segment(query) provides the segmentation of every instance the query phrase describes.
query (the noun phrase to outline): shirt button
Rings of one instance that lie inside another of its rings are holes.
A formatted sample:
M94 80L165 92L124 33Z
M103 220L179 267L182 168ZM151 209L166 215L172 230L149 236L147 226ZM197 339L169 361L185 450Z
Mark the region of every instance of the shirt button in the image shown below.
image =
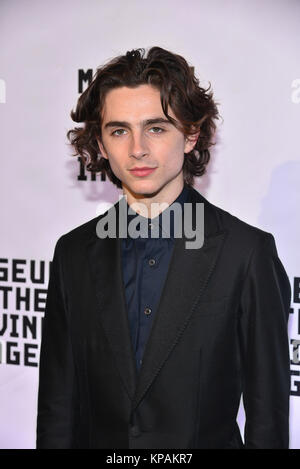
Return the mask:
M144 311L144 314L149 315L150 315L152 311L151 308L147 307L146 307Z
M140 428L136 425L135 425L130 428L130 435L133 437L139 437L141 434Z
M155 259L149 259L148 264L149 262L150 267L151 266L155 265L156 262Z

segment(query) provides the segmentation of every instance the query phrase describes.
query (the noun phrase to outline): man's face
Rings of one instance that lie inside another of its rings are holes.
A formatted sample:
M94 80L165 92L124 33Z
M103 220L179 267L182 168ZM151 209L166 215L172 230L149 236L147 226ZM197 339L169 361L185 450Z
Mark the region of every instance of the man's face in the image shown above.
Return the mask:
M103 156L108 159L113 172L122 182L123 191L128 195L136 199L149 198L159 195L165 200L179 195L183 186L183 170L184 154L192 150L195 142L186 141L183 134L166 119L161 106L159 90L149 85L141 85L135 88L122 87L112 90L106 95L102 117L102 142L98 141L100 150ZM155 168L151 173L132 172L132 168L143 168L141 167ZM177 118L169 106L168 110L170 117ZM159 122L160 118L165 122Z

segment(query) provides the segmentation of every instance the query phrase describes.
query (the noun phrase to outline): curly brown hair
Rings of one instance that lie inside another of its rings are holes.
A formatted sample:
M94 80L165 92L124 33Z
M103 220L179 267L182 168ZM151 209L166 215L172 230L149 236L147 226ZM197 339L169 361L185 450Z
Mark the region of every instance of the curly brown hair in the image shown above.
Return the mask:
M184 182L191 187L194 183L194 178L204 174L210 158L209 147L214 144L212 138L216 128L215 120L219 118L217 105L210 90L211 83L207 89L200 87L199 80L195 77L194 70L183 57L159 47L152 47L146 56L143 48L136 49L129 51L124 55L116 57L97 70L91 83L78 99L75 111L71 110L71 117L73 121L85 124L81 127L76 127L68 131L67 136L71 144L75 148L76 152L73 156L79 155L88 171L104 173L118 188L122 188L122 182L113 174L108 160L100 154L97 138L101 140L101 127L102 111L106 94L112 89L124 86L133 88L143 84L149 84L160 90L161 103L164 114L169 121L187 137L200 131L197 141L192 151L185 155L183 167ZM169 104L178 120L177 121L168 115L168 108Z

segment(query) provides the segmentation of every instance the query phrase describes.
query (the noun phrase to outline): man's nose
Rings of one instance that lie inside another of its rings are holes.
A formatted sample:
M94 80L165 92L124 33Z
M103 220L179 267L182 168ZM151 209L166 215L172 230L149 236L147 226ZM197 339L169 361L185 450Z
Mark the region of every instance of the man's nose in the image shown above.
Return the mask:
M137 132L133 134L132 135L130 146L130 156L139 159L148 154L149 151L146 143L145 138L141 132Z

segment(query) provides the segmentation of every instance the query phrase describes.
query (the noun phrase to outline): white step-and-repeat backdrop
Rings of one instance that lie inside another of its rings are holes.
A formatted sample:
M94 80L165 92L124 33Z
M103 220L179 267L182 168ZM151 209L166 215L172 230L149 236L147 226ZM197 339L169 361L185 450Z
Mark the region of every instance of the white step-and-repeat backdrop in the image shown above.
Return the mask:
M99 176L93 180L67 146L66 131L73 126L69 114L97 67L113 57L133 48L159 46L184 56L195 69L204 87L211 82L223 121L219 123L217 143L212 152L207 174L197 180L196 189L212 202L251 224L274 234L279 255L289 275L293 293L289 326L291 355L290 448L300 448L300 277L300 160L299 137L300 109L300 2L296 0L186 0L113 0L56 0L51 2L36 0L0 0L0 137L1 159L0 184L1 216L0 283L0 448L35 448L35 438L39 349L50 265L56 240L64 233L94 217L119 198L120 191ZM242 403L239 414L239 425L245 425Z

